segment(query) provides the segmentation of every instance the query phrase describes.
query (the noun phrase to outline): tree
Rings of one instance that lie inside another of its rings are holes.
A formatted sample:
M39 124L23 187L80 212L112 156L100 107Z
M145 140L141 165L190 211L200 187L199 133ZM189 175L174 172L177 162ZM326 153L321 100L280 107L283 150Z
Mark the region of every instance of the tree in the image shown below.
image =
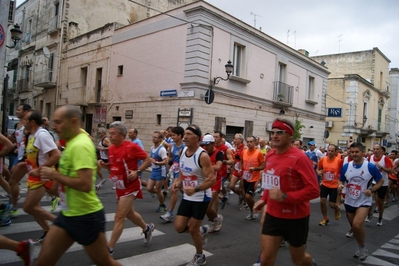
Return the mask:
M294 140L302 139L301 138L302 135L301 130L304 128L306 128L298 118L296 118L294 128L295 132L294 130L294 136L293 134Z

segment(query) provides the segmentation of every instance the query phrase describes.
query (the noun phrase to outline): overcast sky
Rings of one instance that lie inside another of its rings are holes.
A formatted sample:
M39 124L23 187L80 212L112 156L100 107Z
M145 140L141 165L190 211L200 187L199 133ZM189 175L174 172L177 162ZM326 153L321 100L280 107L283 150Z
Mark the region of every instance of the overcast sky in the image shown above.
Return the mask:
M322 0L206 0L211 4L238 18L248 24L254 26L254 19L256 15L256 28L262 28L263 32L295 49L304 49L309 52L310 56L368 50L377 47L391 60L390 68L399 68L399 0L332 0L328 1ZM17 0L18 5L24 0Z
M256 14L256 28L261 27L263 32L284 43L296 49L306 49L311 56L369 50L376 46L391 60L390 68L399 68L399 0L333 0L327 1L315 0L208 0L206 1L254 27L254 14Z

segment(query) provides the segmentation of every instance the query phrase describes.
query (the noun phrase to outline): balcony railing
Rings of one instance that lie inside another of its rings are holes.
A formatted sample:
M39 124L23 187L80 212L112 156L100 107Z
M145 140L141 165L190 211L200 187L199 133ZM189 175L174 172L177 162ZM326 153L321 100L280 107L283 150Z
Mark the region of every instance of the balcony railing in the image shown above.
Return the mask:
M34 86L38 87L47 88L55 88L56 86L56 81L53 80L53 70L47 69L49 70L44 70L39 72L35 72L34 75Z
M60 29L59 22L59 17L58 15L54 17L49 21L47 33L49 34L53 34L51 33L58 31L59 27Z
M17 80L17 92L20 92L29 91L30 88L29 87L30 83L29 85L29 79L25 79L27 78L23 79Z
M286 106L292 106L293 100L293 86L284 83L279 81L275 81L274 83L273 102L278 105L280 104Z

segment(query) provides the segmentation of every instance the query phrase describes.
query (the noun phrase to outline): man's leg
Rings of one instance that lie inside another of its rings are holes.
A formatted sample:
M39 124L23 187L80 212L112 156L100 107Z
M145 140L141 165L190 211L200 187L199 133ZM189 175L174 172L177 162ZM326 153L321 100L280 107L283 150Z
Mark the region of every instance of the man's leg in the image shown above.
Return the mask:
M328 219L327 212L327 205L326 207L327 198L323 197L324 198L320 198L320 207L322 215L323 215L323 219L326 220Z
M272 266L276 263L275 262L280 245L284 237L280 236L273 236L269 235L261 234L261 255L260 257L262 266Z
M108 244L108 247L113 248L122 233L124 226L125 219L127 215L131 210L133 205L134 198L133 194L128 196L120 198L117 207L114 220L114 226L111 237Z
M48 221L54 221L56 217L56 216L50 213L43 209L40 205L40 201L41 199L44 195L46 191L44 186L42 186L36 189L28 189L28 192L24 203L23 206L24 211L29 214L32 215L45 232L49 231L49 226L47 222Z
M111 266L118 265L123 265L113 259L108 250L105 235L103 232L100 232L98 237L96 241L88 246L84 246L85 251L94 262L97 265L103 266L113 265Z
M164 205L165 198L162 192L162 189L165 179L161 179L161 180L155 182L155 185L154 190L158 197L159 203L160 206L164 206L165 204Z
M43 245L40 251L38 259L37 258L35 266L50 266L55 264L74 242L74 240L69 236L65 230L57 226L53 225L49 231L46 236L46 241L43 242Z
M11 197L14 210L15 209L17 209L18 200L19 196L19 183L23 177L27 174L27 170L26 163L22 162L21 162L12 168L12 174L10 180Z
M11 189L9 184L3 177L1 173L0 176L0 185L5 191L9 196L11 193ZM0 159L2 159L1 157Z
M197 255L198 254L202 254L203 252L203 241L200 229L201 223L202 225L202 220L198 220L193 218L191 218L188 225L189 229L189 232L192 238L194 246L195 246Z
M365 244L365 233L363 225L368 212L368 208L366 207L358 207L355 213L348 213L348 217L351 222L355 238L360 246L364 246Z
M295 265L309 266L313 266L313 260L309 253L306 252L306 245L302 245L301 247L294 247L290 245L290 249L291 257L292 260Z

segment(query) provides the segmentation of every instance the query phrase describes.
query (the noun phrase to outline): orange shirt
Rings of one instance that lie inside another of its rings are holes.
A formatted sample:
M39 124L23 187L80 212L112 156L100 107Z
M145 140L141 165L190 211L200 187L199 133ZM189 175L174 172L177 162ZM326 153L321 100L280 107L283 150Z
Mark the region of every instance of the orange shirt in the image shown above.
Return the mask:
M333 160L330 160L327 155L318 162L318 169L322 169L323 170L322 181L322 185L329 188L338 188L338 182L340 174L341 169L344 161L337 156L335 156Z
M250 172L249 169L251 167L257 167L261 165L265 160L265 158L263 154L259 150L255 148L255 149L251 151L248 149L244 150L242 156L242 160L243 164L242 167L243 179L247 181L248 182L255 182L259 181L260 177L260 171L256 171Z

